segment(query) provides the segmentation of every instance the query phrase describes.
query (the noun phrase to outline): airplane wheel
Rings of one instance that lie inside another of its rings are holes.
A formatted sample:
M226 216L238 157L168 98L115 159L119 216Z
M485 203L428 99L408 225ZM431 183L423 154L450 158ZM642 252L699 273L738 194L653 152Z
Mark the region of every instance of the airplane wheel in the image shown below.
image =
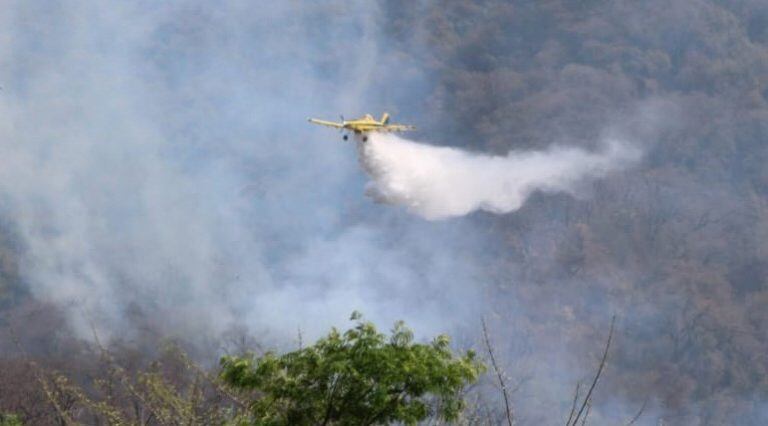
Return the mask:
M367 142L368 138L369 137L363 137L363 142Z
M344 135L343 138L344 141L348 140L348 135Z

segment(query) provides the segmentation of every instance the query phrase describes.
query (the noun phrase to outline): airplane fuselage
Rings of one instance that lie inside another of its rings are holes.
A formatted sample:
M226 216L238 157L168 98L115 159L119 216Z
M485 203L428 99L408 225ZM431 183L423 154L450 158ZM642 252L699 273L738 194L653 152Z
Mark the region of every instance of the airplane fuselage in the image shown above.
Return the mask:
M363 141L367 141L367 134L373 132L396 132L414 130L414 126L398 124L391 124L389 121L389 114L385 112L380 120L375 119L372 115L368 114L361 118L347 121L342 118L342 122L334 122L310 118L308 122L339 129L361 136ZM344 140L348 139L347 135L344 135Z
M365 118L366 119L352 120L343 122L344 129L351 131L357 134L360 134L373 131L376 131L382 128L384 124L372 118L371 119Z

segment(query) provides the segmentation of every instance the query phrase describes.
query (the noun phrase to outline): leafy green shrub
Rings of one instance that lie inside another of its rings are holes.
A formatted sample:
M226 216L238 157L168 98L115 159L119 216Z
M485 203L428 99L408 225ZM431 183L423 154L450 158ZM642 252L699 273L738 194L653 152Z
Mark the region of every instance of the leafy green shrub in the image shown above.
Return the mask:
M263 425L367 425L395 422L413 424L431 417L439 417L448 421L457 419L465 405L462 395L462 389L486 369L471 350L461 356L454 355L449 346L449 338L441 334L429 344L413 343L413 333L401 322L396 323L390 337L378 332L372 323L362 321L356 312L351 320L358 320L357 325L342 334L335 329L312 346L282 355L268 353L260 357L225 357L221 360L223 380L231 386L241 390L257 391L259 395L251 404L251 417L242 422Z

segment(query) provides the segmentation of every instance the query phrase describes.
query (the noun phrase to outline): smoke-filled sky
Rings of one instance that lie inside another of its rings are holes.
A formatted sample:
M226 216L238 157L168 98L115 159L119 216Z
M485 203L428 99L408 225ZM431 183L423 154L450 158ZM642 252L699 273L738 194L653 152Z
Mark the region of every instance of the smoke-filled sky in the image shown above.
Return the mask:
M21 286L34 298L63 308L73 330L88 338L92 322L103 336L130 336L140 327L183 338L216 337L236 326L276 344L292 344L298 330L311 339L359 310L382 327L402 318L422 337L445 331L468 343L477 336L480 316L487 316L509 374L524 383L514 397L521 424L560 422L576 382L589 376L612 314L619 313L614 359L602 381L592 419L598 424L623 423L647 399L646 424L720 424L736 417L748 424L763 424L768 391L766 322L768 225L765 124L768 119L768 6L756 1L541 2L471 1L254 2L245 0L156 2L7 0L0 8L0 205L3 259L14 258ZM402 137L377 136L361 147L342 141L339 133L305 123L308 116L331 119L386 112L422 130Z
M345 320L355 308L384 324L403 317L425 333L447 331L478 314L482 301L480 270L459 253L482 250L482 242L464 221L434 224L376 205L364 196L365 177L359 168L354 144L343 144L339 135L306 125L306 116L398 109L389 98L408 97L416 103L422 75L394 72L409 68L408 58L389 58L379 37L374 5L332 2L314 6L287 2L266 6L246 1L126 4L67 1L54 5L32 2L16 2L5 9L2 51L2 163L0 177L4 213L23 245L22 275L35 297L67 307L76 328L90 335L89 320L99 324L101 334L129 331L138 317L163 325L167 333L185 335L219 333L236 324L293 338L298 327L311 337ZM391 97L382 92L382 84L401 93Z
M168 333L220 332L236 323L283 333L301 327L313 335L358 309L377 320L407 319L422 331L445 331L482 313L482 271L462 252L484 251L482 239L467 222L429 223L397 210L376 205L364 196L365 177L359 166L354 144L343 144L337 134L304 124L304 116L398 109L393 98L418 103L423 77L416 69L408 74L409 58L392 57L380 35L373 4L354 6L341 2L312 7L290 3L265 7L235 0L218 5L190 2L159 6L100 4L72 1L50 7L21 1L8 9L4 43L2 169L0 182L8 216L24 247L22 274L36 297L69 306L75 326L88 331L87 321L97 321L107 334L130 326L127 313L137 310L168 325ZM406 205L428 219L464 215L479 208L503 213L518 209L532 189L563 190L582 177L605 172L619 153L595 154L564 148L546 153L515 153L500 161L402 141L374 139L361 155L375 157L376 168L391 165L398 169L373 172L393 198L393 174L433 163L436 151L439 171L430 165L411 187L417 191L429 180L424 206ZM409 145L424 152L402 153Z

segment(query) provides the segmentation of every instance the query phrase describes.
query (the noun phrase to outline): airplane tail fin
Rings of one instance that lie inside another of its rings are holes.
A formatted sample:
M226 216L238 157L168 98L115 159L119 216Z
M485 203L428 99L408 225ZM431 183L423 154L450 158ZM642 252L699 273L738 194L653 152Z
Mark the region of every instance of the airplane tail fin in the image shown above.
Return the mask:
M390 116L389 114L385 112L382 116L381 121L381 123L385 125L389 123Z

